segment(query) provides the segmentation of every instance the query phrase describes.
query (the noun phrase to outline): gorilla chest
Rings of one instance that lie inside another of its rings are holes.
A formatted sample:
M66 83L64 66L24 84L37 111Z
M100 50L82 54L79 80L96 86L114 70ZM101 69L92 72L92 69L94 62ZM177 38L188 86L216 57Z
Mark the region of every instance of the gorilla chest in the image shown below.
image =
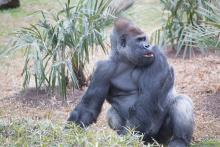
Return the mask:
M113 92L115 88L115 91L120 92L126 92L128 95L131 91L132 94L133 92L137 94L138 90L138 85L141 73L142 72L138 69L130 68L132 69L127 69L123 71L120 71L123 69L116 71L115 75L111 80L111 87L113 90Z

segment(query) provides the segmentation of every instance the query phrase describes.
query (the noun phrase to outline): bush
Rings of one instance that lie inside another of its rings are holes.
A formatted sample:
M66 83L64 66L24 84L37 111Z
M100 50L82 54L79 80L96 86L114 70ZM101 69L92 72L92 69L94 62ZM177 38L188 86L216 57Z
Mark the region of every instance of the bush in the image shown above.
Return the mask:
M176 50L176 56L183 55L183 58L190 57L190 58L194 55L194 51L197 50L204 54L207 53L208 49L211 48L220 49L219 40L219 35L220 29L219 25L220 11L219 12L220 5L220 1L198 0L191 1L187 0L161 0L161 2L164 7L164 12L166 19L161 29L157 30L151 37L151 41L159 44L163 46L166 45L170 46L172 49Z
M42 18L38 24L23 28L15 33L15 37L12 42L12 46L10 50L16 51L16 50L25 48L25 63L22 75L24 76L24 80L23 87L25 88L29 85L31 76L34 76L36 88L41 88L46 86L52 93L57 85L61 94L65 99L66 97L67 84L71 78L73 89L84 86L86 81L83 71L85 63L89 63L89 55L97 46L101 46L104 52L105 51L104 40L104 27L108 25L112 21L113 17L108 8L111 1L109 0L78 0L74 5L70 5L70 0L67 1L64 8L55 14L43 11L40 11Z
M208 49L220 49L220 1L217 1L216 0L215 5L209 2L205 2L203 6L198 8L197 12L201 17L202 18L200 22L193 25L190 25L184 28L180 37L180 40L178 44L178 48L180 49L187 43L191 45L190 47L197 48L199 48L202 53L207 53Z

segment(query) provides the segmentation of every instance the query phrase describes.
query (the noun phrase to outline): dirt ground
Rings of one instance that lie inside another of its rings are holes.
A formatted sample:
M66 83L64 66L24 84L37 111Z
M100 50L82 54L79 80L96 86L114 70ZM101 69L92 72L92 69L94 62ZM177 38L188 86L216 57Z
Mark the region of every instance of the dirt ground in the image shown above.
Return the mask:
M175 85L178 92L189 95L194 103L195 111L195 118L196 122L194 134L194 140L195 142L207 139L215 139L220 140L220 56L211 54L207 56L199 56L189 60L185 60L178 58L174 58L170 55L168 59L170 64L174 67L176 79ZM49 119L54 121L65 122L69 113L79 100L86 88L82 91L75 90L73 93L70 89L68 92L68 101L64 103L58 96L52 96L47 94L46 91L36 91L33 87L25 91L22 91L22 77L21 75L22 71L23 59L17 56L14 60L9 59L2 62L1 60L0 73L0 119L21 118L27 117L38 120L43 119ZM97 124L91 126L100 129L109 129L106 123L105 115L109 105L105 103Z

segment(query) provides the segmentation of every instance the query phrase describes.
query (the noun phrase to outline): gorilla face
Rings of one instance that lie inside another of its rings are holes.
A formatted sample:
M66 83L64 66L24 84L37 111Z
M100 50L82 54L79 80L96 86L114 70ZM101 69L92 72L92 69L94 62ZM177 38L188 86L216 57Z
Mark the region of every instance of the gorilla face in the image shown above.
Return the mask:
M114 25L114 28L111 35L111 39L112 51L114 54L119 55L119 60L121 60L127 62L136 66L146 66L150 65L154 62L156 53L151 49L154 48L150 46L147 42L148 42L147 37L143 31L132 23L126 19L121 19L117 21L116 21Z
M133 64L139 66L146 66L150 65L154 62L155 58L155 55L153 51L153 47L148 44L147 41L147 37L143 34L135 36L128 35L125 35L121 37L121 46L120 50L122 51L119 51L122 56L123 56L129 61Z

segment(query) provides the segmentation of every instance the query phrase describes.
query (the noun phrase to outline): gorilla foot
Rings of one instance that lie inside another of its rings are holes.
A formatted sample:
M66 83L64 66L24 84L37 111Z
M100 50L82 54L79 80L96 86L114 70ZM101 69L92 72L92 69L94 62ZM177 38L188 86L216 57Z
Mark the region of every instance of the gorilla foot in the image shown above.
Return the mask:
M176 140L171 140L169 144L168 143L168 147L187 147L186 143L183 141L179 139L174 139Z

